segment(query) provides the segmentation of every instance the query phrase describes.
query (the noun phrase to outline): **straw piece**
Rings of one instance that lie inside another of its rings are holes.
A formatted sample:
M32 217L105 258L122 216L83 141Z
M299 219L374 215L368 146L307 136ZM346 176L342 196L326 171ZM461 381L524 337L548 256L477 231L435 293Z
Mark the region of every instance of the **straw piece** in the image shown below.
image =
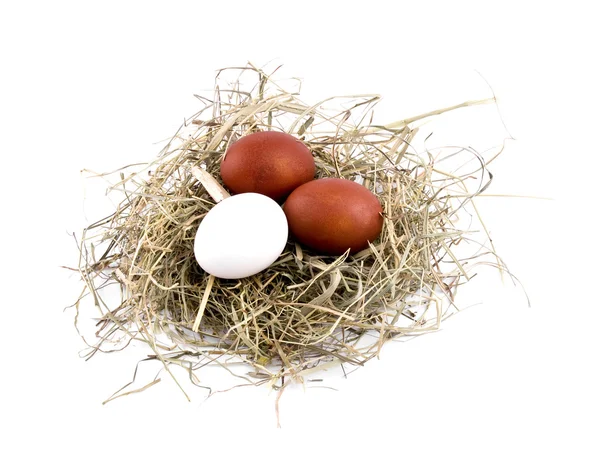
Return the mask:
M191 171L198 181L202 184L209 194L217 203L221 201L230 196L230 195L214 177L203 169L196 167L192 167Z
M198 313L194 322L193 329L194 332L198 332L199 326L201 322L210 294L214 281L215 277L213 275L209 275L207 284L200 305Z

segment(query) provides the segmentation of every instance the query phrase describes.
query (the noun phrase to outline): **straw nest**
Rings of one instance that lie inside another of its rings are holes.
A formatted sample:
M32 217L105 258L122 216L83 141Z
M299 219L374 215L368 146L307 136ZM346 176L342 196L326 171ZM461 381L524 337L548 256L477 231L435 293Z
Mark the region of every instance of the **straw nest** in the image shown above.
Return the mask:
M411 143L423 119L459 108L495 101L468 102L383 126L375 125L373 111L380 98L376 95L329 98L312 106L302 102L298 92L287 92L271 75L249 64L245 67L226 69L218 73L213 99L197 96L205 106L185 123L154 161L136 167L136 173L123 173L109 190L122 196L114 214L85 228L79 246L81 254L78 270L86 287L75 307L91 298L100 311L95 344L89 344L88 358L99 351L116 351L135 341L146 342L168 373L176 365L188 371L192 382L199 384L200 367L214 363L233 374L232 363L246 368L234 374L253 384L269 383L277 389L320 368L338 364L360 366L378 354L386 340L433 331L453 311L456 288L469 279L480 256L495 254L488 240L465 254L455 251L469 241L468 230L460 228L460 213L471 207L470 217L478 216L473 201L492 180L483 157L472 149L453 149L444 155L445 167L454 154L468 154L469 158L454 171L443 169L431 152L417 152ZM318 177L340 177L360 182L378 196L384 211L384 226L380 238L360 253L335 257L320 255L290 240L278 260L262 273L240 280L216 280L201 269L194 259L193 244L198 225L215 204L214 193L219 191L219 168L224 153L230 144L246 134L261 130L283 130L303 140L313 153ZM106 287L118 285L119 300L115 308L107 298ZM498 258L485 264L503 266ZM111 399L129 392L118 391Z

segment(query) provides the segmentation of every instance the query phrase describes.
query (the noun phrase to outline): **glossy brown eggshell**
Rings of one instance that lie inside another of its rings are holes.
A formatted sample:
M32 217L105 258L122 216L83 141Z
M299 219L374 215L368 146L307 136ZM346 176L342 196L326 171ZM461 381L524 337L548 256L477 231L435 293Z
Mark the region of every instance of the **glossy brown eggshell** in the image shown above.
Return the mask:
M377 197L365 187L353 181L335 178L325 178L312 181L302 185L292 192L284 204L284 210L292 234L299 242L324 254L341 255L348 249L354 253L367 247L369 242L375 241L381 233L383 224L382 207Z
M256 192L267 196L277 201L283 199L299 186L313 179L315 174L315 165L313 156L307 146L293 136L286 133L273 131L265 131L251 134L243 137L229 147L221 164L221 177L225 185L234 193Z

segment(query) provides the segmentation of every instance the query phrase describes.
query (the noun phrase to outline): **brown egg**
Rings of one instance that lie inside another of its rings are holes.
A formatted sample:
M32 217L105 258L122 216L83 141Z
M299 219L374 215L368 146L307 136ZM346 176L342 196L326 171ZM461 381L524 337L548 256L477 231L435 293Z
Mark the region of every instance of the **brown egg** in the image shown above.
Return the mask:
M367 247L369 242L373 242L380 235L383 224L382 207L376 196L364 186L349 180L334 178L325 178L312 181L302 185L292 192L284 204L284 211L288 220L288 224L291 232L299 242L320 252L335 255L343 254L348 248L352 254Z
M268 196L275 200L281 200L291 193L295 188L313 179L315 174L315 165L313 156L306 145L291 135L282 132L270 131L264 131L251 134L243 137L229 147L221 164L221 177L226 186L235 193L255 192Z

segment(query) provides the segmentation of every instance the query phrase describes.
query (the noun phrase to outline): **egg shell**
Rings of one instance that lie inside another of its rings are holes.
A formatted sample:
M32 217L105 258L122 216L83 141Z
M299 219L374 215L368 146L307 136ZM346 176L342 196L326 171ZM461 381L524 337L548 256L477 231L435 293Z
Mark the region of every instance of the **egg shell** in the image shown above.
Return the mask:
M251 276L265 269L278 259L286 244L288 235L288 227L285 215L279 205L273 200L263 195L255 193L245 193L226 198L211 209L201 222L197 231L194 244L194 254L201 268L218 278L237 279Z
M335 178L323 178L304 184L293 191L284 204L284 209L291 232L299 242L320 252L333 255L340 255L349 249L351 253L364 249L380 235L383 224L382 207L377 197L365 187L353 181Z
M313 156L306 145L290 134L274 131L265 131L251 134L243 137L229 147L221 164L220 174L225 185L234 193L257 192L276 200L282 200L297 187L313 179L315 174L315 165Z

